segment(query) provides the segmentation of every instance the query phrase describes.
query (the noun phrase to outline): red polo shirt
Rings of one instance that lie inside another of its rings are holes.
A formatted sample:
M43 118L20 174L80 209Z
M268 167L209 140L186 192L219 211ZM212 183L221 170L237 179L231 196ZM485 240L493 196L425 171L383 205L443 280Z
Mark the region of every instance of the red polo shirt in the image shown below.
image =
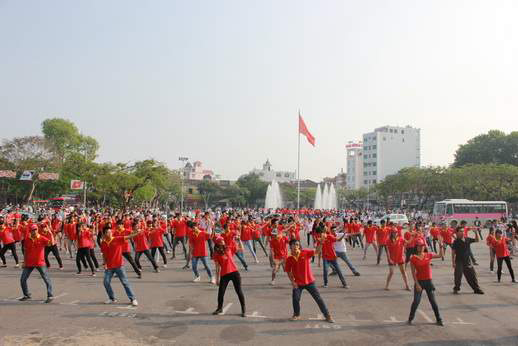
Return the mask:
M0 229L0 241L5 245L3 246L8 245L15 242L13 231L11 227L7 227L3 226L3 229Z
M120 236L118 237L114 237L108 242L104 237L101 243L101 250L104 256L105 260L106 268L109 269L116 269L122 267L124 263L122 256L122 251L125 244L124 237Z
M41 235L39 235L34 239L29 236L25 239L24 244L25 251L24 258L24 267L38 267L45 266L44 251L45 247L50 243L49 239Z
M332 234L327 234L323 242L322 249L322 258L326 260L334 260L337 258L336 253L334 248L334 244L336 240L336 236Z
M289 240L286 236L282 236L280 237L276 236L271 238L271 242L270 242L273 254L274 259L280 260L286 258L288 254L287 253L287 245Z
M194 231L193 231L190 237L193 247L192 256L195 257L206 257L207 255L206 241L209 239L209 235L206 232L200 231L197 236Z
M222 255L216 252L214 252L213 260L220 266L220 277L222 277L228 274L238 271L236 266L233 260L233 256L230 250L228 248L225 253L225 254Z
M298 257L295 257L292 255L287 258L285 269L287 273L291 272L294 277L295 281L298 286L305 286L310 284L314 282L315 280L311 270L310 262L312 257L315 253L315 251L310 249L302 249Z

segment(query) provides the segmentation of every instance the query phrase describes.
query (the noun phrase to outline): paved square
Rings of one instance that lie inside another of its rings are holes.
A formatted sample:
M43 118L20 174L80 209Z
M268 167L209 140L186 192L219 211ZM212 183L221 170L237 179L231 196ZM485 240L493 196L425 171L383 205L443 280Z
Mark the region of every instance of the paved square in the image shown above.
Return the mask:
M9 267L0 269L0 306L1 312L0 343L27 345L35 344L54 345L64 344L95 345L103 344L116 345L223 345L227 344L256 345L518 345L518 285L511 284L505 265L501 284L496 283L496 273L490 273L488 248L482 241L472 247L480 265L476 269L485 295L474 295L465 282L459 295L452 295L453 275L449 249L445 261L434 260L433 277L438 302L445 327L435 326L433 313L425 294L422 300L413 327L405 324L412 300L412 293L404 290L400 275L396 271L389 292L383 290L388 269L385 263L376 267L373 249L369 252L367 260L361 261L362 251L348 247L348 255L362 276L354 277L344 262L340 264L350 288L346 290L342 288L337 277L330 277L329 288L322 288L322 267L312 266L319 289L337 323L331 324L322 321L317 307L307 292L303 293L301 304L303 320L295 322L287 321L292 314L291 286L285 272L278 276L276 286L269 286L271 273L263 252L258 265L251 263L249 272L240 269L247 306L247 318L239 317L240 307L232 285L227 288L223 316L211 316L216 307L217 287L207 282L206 272L201 271L202 281L194 284L191 270L181 270L184 261L176 259L158 274L153 272L147 260L143 258L144 276L140 281L127 264L129 279L138 298L139 307L131 307L117 278L113 280L112 285L120 302L115 305L102 304L107 298L102 282L103 272L98 272L97 277L75 276L75 262L66 258L64 272L52 268L50 272L56 298L52 304L42 304L45 294L44 284L35 271L28 282L34 299L28 302L17 302L22 293L19 284L21 270L12 268L13 260L7 256ZM56 265L51 255L51 264Z

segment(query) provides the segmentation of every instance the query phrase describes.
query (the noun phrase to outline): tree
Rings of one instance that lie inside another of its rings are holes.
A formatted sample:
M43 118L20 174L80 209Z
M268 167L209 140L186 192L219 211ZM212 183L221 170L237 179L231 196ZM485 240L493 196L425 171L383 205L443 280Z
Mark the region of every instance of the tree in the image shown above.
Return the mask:
M28 170L34 172L29 189L22 187L27 196L25 200L29 201L31 200L37 184L40 182L38 178L38 173L45 171L56 169L56 158L54 154L52 145L41 136L29 136L27 137L18 137L11 140L4 140L0 148L0 162L5 166L1 169L12 169L16 171L23 171Z
M501 131L497 130L491 130L486 134L482 134L470 139L467 143L460 146L455 155L454 167L460 167L469 164L505 164L518 165L518 132L513 132L508 135Z
M204 180L200 182L200 183L197 187L199 193L204 201L205 207L207 210L209 207L210 201L220 192L220 188L218 184L215 182L208 180Z
M252 173L244 175L239 178L236 183L239 186L248 190L249 192L247 199L248 206L257 206L260 201L264 200L267 191L268 183L260 180L260 178L257 174Z

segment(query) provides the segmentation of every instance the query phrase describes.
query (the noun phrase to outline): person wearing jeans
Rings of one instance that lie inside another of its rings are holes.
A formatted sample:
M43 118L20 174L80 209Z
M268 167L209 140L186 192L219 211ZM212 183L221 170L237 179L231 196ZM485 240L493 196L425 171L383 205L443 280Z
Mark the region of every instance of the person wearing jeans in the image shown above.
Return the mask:
M341 232L336 234L338 238L334 245L334 249L337 257L338 258L342 259L344 261L355 276L360 276L360 274L353 265L349 259L347 255L347 251L344 237L348 237L345 233ZM330 275L334 275L337 274L333 271Z
M215 284L215 280L212 276L210 266L207 262L207 248L206 243L210 236L210 235L203 231L199 229L196 222L189 221L187 226L193 230L189 235L192 246L192 267L193 273L195 277L193 281L195 282L199 282L200 278L197 267L199 261L201 260L207 272L209 278L209 282Z
M343 287L346 288L348 287L346 283L345 279L337 262L337 256L334 247L335 242L343 240L345 234L342 233L341 237L338 239L334 232L334 227L332 230L328 230L327 232L322 234L322 247L323 269L324 288L327 288L328 284L328 266L331 266L336 274L338 275Z
M37 269L41 276L47 288L47 299L44 303L50 303L53 299L53 290L50 278L49 278L45 264L44 253L45 247L50 243L50 239L43 236L38 233L38 225L34 224L31 227L31 231L24 241L25 251L24 262L24 266L20 280L23 296L19 301L25 301L32 298L27 285L27 280L34 269Z
M318 290L315 284L315 280L312 272L310 262L312 257L316 254L318 254L315 250L307 249L301 249L300 242L294 238L290 243L291 255L287 258L285 270L292 284L292 293L293 315L291 320L300 320L300 302L302 291L307 290L315 301L327 322L334 323L334 321L326 306L325 302L320 295ZM316 250L320 253L320 248Z
M137 235L138 233L134 232L127 236L123 236L113 237L112 231L108 228L103 236L100 247L102 252L106 268L105 270L103 283L108 296L109 300L104 303L111 304L117 301L111 286L111 281L114 275L117 275L132 305L137 307L138 303L129 283L123 263L124 264L122 257L123 249L127 240Z

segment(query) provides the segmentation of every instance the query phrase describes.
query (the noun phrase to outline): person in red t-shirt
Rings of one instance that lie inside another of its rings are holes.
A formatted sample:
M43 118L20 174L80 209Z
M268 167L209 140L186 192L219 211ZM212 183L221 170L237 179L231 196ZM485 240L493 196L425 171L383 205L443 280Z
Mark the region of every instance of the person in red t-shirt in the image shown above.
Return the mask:
M421 298L423 289L425 290L435 315L436 319L436 324L443 327L443 324L435 298L434 292L435 288L432 282L432 277L431 260L434 259L443 257L443 248L441 243L440 246L440 253L438 254L428 252L424 252L426 248L424 239L418 239L416 243L417 253L411 257L410 261L413 279L415 284L414 289L414 298L407 323L411 325L415 315L415 313L419 305Z
M201 261L205 268L208 275L209 281L210 283L215 284L216 282L212 275L211 269L209 264L207 261L207 241L211 236L211 235L199 229L197 223L190 220L187 225L193 231L189 233L190 243L190 250L192 257L192 270L195 277L193 282L198 282L201 280L197 268L198 262Z
M110 228L114 237L123 237L132 233L129 229L124 228L123 220L119 219L117 222L107 223L103 231L106 232L108 228ZM136 263L131 255L131 250L129 241L125 239L122 249L122 255L130 264L140 280L142 277L142 271L138 267Z
M407 278L405 267L404 250L405 252L405 241L399 234L397 230L393 230L390 234L389 240L387 244L388 261L389 269L389 273L386 281L385 290L389 290L389 284L393 275L394 271L394 267L397 265L399 268L407 291L410 291Z
M259 263L253 244L253 234L252 234L254 230L252 225L251 223L247 221L243 221L240 227L240 239L242 243L249 251L252 255L255 261L255 263Z
M130 235L114 237L111 228L107 227L104 230L104 234L100 243L100 247L103 255L105 266L105 270L103 283L109 298L104 304L111 304L117 302L113 290L111 286L111 282L113 275L117 275L123 286L132 306L137 306L138 303L129 283L124 266L123 256L122 255L125 242L131 238L135 237L138 233L133 231Z
M77 227L76 236L77 247L76 264L78 270L76 274L80 275L82 271L81 262L82 260L87 262L91 270L91 276L95 276L95 272L94 265L90 253L90 248L93 242L93 235L91 231L85 223L80 223L74 225Z
M171 259L175 259L176 247L180 241L183 249L185 259L186 259L187 263L186 267L188 267L188 257L186 245L187 235L187 220L179 213L177 213L172 223L173 244L172 249L172 255Z
M14 236L13 227L6 227L3 217L0 217L0 242L3 243L3 247L0 246L0 258L3 263L2 267L6 267L6 263L5 254L7 250L11 250L11 252L15 260L15 267L19 268L19 263L17 254L16 249L16 242Z
M363 259L364 261L366 258L367 249L372 245L375 251L375 252L377 256L378 251L378 247L376 243L376 239L377 227L376 225L373 225L371 220L369 220L366 227L365 227L363 231L365 239L366 245L365 243Z
M340 242L347 235L344 233L342 233L341 237L337 238L335 231L336 226L333 225L332 227L327 227L327 231L321 235L321 243L323 263L323 275L324 283L323 287L327 289L328 283L328 266L331 266L334 272L338 275L343 287L347 289L348 287L339 265L337 262L337 255L335 251L335 242Z
M45 260L47 268L50 268L51 266L49 259L49 254L52 253L57 261L59 266L59 270L63 270L63 265L57 244L56 235L51 227L47 224L41 222L39 229L39 233L45 237L50 239L50 243L45 249Z
M383 250L387 251L387 244L389 236L389 228L385 226L385 220L381 220L380 225L376 232L377 243L378 245L377 265L381 264L380 263L381 257Z
M21 287L23 292L23 296L19 301L25 301L32 298L27 285L27 280L34 269L37 269L46 285L47 291L47 298L45 303L49 303L53 300L52 285L45 265L44 252L45 247L50 241L49 239L43 236L38 233L38 226L35 224L31 226L30 233L24 240L25 253L24 262L24 267L21 276Z
M493 241L495 238L495 232L493 227L491 227L490 226L488 235L486 238L486 244L489 248L490 252L490 271L493 272L494 268L494 264L496 255L495 250L493 246Z
M284 268L285 262L287 255L287 246L289 241L287 236L284 235L283 231L276 228L272 232L272 236L270 242L270 247L271 247L274 266L272 269L272 278L271 285L275 285L275 278L277 273L281 266Z
M314 250L301 248L300 241L294 239L290 241L290 255L287 259L286 262L285 270L292 284L293 289L292 293L293 313L292 320L300 320L300 301L302 292L304 289L308 291L319 307L327 322L333 323L334 321L325 304L315 284L315 280L311 268L310 262L313 256L318 253L321 249Z
M163 236L166 231L167 230L160 226L157 220L152 221L152 227L149 233L150 244L151 250L151 255L154 260L157 250L158 250L162 258L163 262L163 267L167 269L167 260L166 255L164 249L164 245Z
M505 261L511 277L513 283L516 283L513 269L511 263L510 257L510 253L508 248L508 244L512 241L503 235L502 237L502 230L498 229L495 233L495 237L492 241L492 245L495 251L496 256L497 260L497 278L499 283L501 280L502 269L502 265L503 261Z
M149 250L149 245L148 241L149 237L149 232L147 228L145 223L143 224L138 220L134 220L132 226L133 230L137 230L137 234L134 238L135 250L135 262L140 270L142 271L142 267L140 263L140 257L144 254L153 266L155 272L158 273L160 272L156 263ZM149 223L149 227L153 226L151 220Z
M440 229L441 228L437 227L436 223L432 223L431 229L430 230L430 234L432 238L432 243L434 252L437 253L437 243L439 242L440 234Z
M215 238L215 244L213 258L216 268L216 283L219 287L218 292L218 304L217 308L213 313L213 315L219 315L223 313L222 309L224 301L224 296L229 282L232 281L241 306L241 316L245 317L246 311L244 294L243 294L241 286L241 276L233 260L233 255L231 250L226 247L224 239L221 237Z

